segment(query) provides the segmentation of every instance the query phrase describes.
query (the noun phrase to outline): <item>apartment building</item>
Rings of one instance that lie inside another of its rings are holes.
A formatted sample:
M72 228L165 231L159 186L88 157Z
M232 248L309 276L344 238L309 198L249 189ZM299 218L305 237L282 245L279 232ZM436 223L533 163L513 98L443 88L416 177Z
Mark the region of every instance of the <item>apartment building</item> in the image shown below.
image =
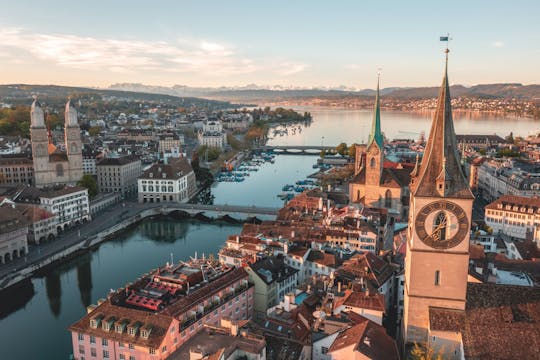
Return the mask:
M512 238L524 240L533 240L540 245L540 198L536 196L531 197L519 196L505 195L489 204L485 208L485 223L492 228L494 233L500 232Z
M30 158L20 155L4 155L0 157L0 185L20 184L29 185L34 185L33 163Z
M141 161L136 155L128 155L124 156L107 157L103 159L96 165L97 173L97 181L100 192L120 192L124 196L135 194L137 191L137 180L142 172L142 166Z

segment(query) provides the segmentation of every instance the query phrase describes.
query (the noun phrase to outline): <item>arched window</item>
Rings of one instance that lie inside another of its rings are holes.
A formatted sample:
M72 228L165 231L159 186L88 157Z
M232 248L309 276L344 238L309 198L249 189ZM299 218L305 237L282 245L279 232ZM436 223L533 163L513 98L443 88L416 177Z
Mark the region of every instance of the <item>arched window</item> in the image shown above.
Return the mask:
M78 148L76 143L72 142L70 146L70 151L71 153L75 153L77 152L77 148Z
M370 160L370 168L375 168L376 162L375 158L373 156Z
M442 241L446 240L447 234L447 229L448 225L446 213L442 211L436 215L433 228L433 236L437 239L441 241Z
M361 195L360 190L357 190L357 198L356 196L357 201L360 201Z
M385 206L386 208L390 208L392 205L392 194L390 190L388 188L385 193Z
M63 165L60 163L56 165L56 176L64 177L62 176L64 176L64 172Z

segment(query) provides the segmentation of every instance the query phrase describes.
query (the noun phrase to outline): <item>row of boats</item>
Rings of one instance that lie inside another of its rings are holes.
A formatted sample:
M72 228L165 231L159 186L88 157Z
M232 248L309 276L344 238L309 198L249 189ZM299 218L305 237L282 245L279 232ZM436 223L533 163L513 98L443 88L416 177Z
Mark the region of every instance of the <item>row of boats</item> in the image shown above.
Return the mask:
M301 193L307 190L311 189L317 186L316 181L308 179L296 181L295 185L287 184L282 187L282 193L277 195L280 199L288 201L292 199L297 193Z
M250 172L254 172L258 171L260 166L265 163L275 163L275 155L270 153L265 153L263 152L258 155L254 155L251 159L243 161L239 166L235 168L230 171L226 171L222 172L216 177L216 181L221 182L240 182L244 181L246 177L250 176Z

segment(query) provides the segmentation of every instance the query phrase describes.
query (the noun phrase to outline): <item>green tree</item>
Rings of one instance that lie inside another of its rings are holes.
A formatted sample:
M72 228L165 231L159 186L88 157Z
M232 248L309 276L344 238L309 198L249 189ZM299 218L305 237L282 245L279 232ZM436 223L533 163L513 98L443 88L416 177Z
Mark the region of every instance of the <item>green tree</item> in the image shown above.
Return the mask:
M92 126L94 127L90 127L89 132L90 136L95 137L99 135L101 133L102 129L101 127L97 126Z
M346 143L342 142L335 149L337 153L343 156L345 156L348 152L348 147Z
M89 197L92 198L98 194L98 189L96 180L93 176L89 174L85 174L78 183L78 185L87 189L88 189Z
M219 156L220 154L220 150L214 147L209 147L205 145L206 146L203 146L199 147L198 151L197 151L199 159L208 160L208 161L212 161L216 160Z
M320 151L320 157L323 158L326 156L326 149L325 151L324 149Z

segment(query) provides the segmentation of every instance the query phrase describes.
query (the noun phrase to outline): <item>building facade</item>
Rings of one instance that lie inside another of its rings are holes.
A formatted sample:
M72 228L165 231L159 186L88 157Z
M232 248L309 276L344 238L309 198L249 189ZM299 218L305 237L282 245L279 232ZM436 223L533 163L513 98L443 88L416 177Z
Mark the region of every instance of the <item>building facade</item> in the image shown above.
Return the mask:
M25 218L20 216L19 212L14 209L12 205L8 204L0 207L0 263L2 264L24 255L28 252L28 244L27 240L28 228L28 224Z
M77 186L67 186L63 188L55 190L49 190L40 195L40 203L43 208L54 215L56 218L58 231L66 230L69 227L91 220L89 205L88 189Z
M203 125L202 130L198 133L199 146L206 146L221 149L223 149L227 143L226 133L223 129L223 126L219 120L207 120Z
M20 184L29 185L34 185L33 163L30 158L19 155L5 155L0 157L0 185Z
M234 321L250 319L253 309L253 285L249 284L247 273L241 268L215 267L205 267L200 264L179 264L164 267L109 295L108 299L89 307L88 314L70 327L74 358L78 360L87 359L145 359L150 360L175 358L174 352L201 331L206 326L219 326L223 319Z
M539 244L540 238L536 237L539 232L540 224L540 198L536 197L525 197L519 196L505 195L485 206L485 223L492 228L494 233L500 232L512 238L523 240L532 240Z
M119 192L124 196L136 194L137 190L137 180L142 172L142 166L141 161L136 155L125 155L127 156L113 157L108 157L103 159L96 165L97 173L97 182L100 192Z
M139 203L170 202L185 203L189 201L196 191L196 181L194 171L186 158L169 158L169 164L154 164L141 175L138 180L138 199Z
M73 185L83 177L82 152L82 145L80 133L80 129L77 118L77 112L70 100L66 103L65 110L64 139L65 137L65 151L60 150L52 143L45 124L44 113L39 102L35 99L31 107L31 122L30 133L32 145L33 162L35 182L36 187L44 187L59 184L68 184Z

